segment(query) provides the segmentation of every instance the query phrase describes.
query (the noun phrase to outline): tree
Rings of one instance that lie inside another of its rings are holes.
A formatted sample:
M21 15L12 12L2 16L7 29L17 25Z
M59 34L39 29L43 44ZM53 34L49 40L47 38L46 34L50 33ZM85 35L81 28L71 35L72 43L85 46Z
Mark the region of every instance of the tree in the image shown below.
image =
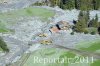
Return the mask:
M74 26L77 22L78 21L73 20L73 21Z
M87 11L86 16L86 21L88 22L90 19L90 15L89 17L90 13L91 12Z
M71 9L75 8L75 1L73 0L63 0L62 4L63 2L63 8L66 9Z
M81 11L80 12L78 17L78 21L75 25L75 30L78 32L84 32L87 27L87 23L88 19L86 21L86 16L87 16L85 12Z
M9 52L9 50L6 44L2 38L1 36L0 39L0 46L3 50L5 52Z
M86 11L80 11L79 16L78 17L80 21L83 21L86 28L88 27L88 24L90 19L89 15L89 11L85 12Z
M97 23L98 21L98 15L96 13L95 20Z
M75 31L78 32L84 32L85 28L85 25L83 21L78 21L75 26Z
M80 1L79 0L75 0L75 8L78 9L79 9L80 5Z
M98 26L100 27L100 22L98 22Z
M100 27L98 27L98 32L100 35Z
M88 27L93 27L94 19L92 19L93 20L90 20L89 24L88 22Z
M100 0L50 0L51 6L58 6L63 9L73 9L74 8L79 9L83 11L92 10L92 9L96 10L100 8Z
M48 0L45 0L45 3L48 7L49 1Z
M80 4L79 2L80 6L80 10L87 11L87 10L91 10L92 9L92 5L91 4L92 0L80 0Z
M92 0L93 8L94 10L98 10L100 7L100 0Z
M89 13L89 11L88 11L86 12L85 12L84 16L85 22L87 26L85 27L88 27L88 24L90 20Z
M52 7L57 6L60 4L60 0L50 0L51 6L54 6Z
M90 21L88 25L90 26L88 27L95 27L95 28L99 27L98 17L97 13L95 17L96 18L94 18Z
M98 21L98 15L96 14L94 22L94 27L98 27L99 26Z
M63 9L65 9L63 7L63 3L64 2L60 1L59 7Z
M83 11L80 11L78 18L80 19L81 18L84 16Z

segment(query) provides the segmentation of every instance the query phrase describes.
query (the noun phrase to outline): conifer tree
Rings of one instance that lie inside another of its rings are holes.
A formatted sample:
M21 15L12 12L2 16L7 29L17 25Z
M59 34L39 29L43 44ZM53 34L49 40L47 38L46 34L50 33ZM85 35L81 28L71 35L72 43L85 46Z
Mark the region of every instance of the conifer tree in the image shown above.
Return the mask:
M86 25L87 28L88 26L88 24L90 20L89 13L89 11L87 11L86 13L85 11L84 17Z
M60 4L60 0L50 0L51 6L58 6Z
M63 2L61 0L60 3L58 6L63 9L64 9L63 6Z
M75 0L75 8L78 9L79 9L80 5L80 0Z
M100 6L99 7L100 1L100 0L94 0L92 1L93 7L94 10L98 10Z
M99 26L98 21L98 15L96 14L94 22L94 27L98 27Z
M96 13L95 19L94 17L89 23L89 27L95 27L95 28L99 27L98 17Z
M2 48L4 52L9 52L9 49L8 49L6 44L2 38L0 36L0 48Z
M79 15L78 18L79 16L78 21L75 26L77 28L75 30L78 32L84 32L85 30L86 27L87 29L87 23L85 18L84 13L83 11L80 11Z

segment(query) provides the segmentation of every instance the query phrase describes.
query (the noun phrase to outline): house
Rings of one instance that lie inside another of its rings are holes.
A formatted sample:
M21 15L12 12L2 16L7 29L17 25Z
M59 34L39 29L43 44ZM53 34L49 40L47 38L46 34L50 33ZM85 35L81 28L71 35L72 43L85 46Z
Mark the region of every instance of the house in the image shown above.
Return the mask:
M59 30L56 26L52 26L49 31L52 33L56 33L60 31Z
M68 22L64 21L61 21L57 23L56 26L58 26L60 30L69 30L70 26Z
M59 22L56 23L58 24L53 25L50 29L49 31L52 33L56 33L60 31L61 30L69 30L70 26L68 22L63 21L59 21Z

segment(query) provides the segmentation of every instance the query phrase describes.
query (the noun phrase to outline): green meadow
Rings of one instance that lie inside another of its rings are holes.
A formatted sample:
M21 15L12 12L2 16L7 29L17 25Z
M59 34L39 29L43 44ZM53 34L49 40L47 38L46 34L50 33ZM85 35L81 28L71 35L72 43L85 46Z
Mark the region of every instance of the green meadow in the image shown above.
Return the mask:
M2 48L0 46L0 51L2 51Z
M20 19L22 17L28 17L26 18L34 17L38 17L43 20L48 20L48 18L53 17L55 15L54 11L43 8L29 7L27 8L21 9L9 11L8 12L0 13L0 32L8 32L9 31L6 27L6 25L17 23L16 20L17 22L19 18Z
M9 11L4 13L0 13L0 19L5 19L10 18L14 19L12 18L18 18L26 16L31 17L29 16L34 16L46 18L48 19L49 17L53 17L54 16L54 12L50 10L43 8L29 7L27 8L16 10Z
M74 66L72 65L77 66L81 66L79 65L84 66L85 65L86 66L90 66L90 63L91 61L88 63L83 62L82 64L79 58L78 62L80 63L76 63L75 59L76 61L76 57L82 58L86 56L83 56L68 50L64 50L52 48L48 49L49 48L45 49L40 49L34 52L29 55L28 53L26 57L26 54L22 56L22 59L20 61L22 62L18 62L20 63L16 65L18 66L22 65L20 66ZM55 59L55 62L54 63L44 62L46 63L42 62L43 63L34 62L34 57L39 57L37 58L42 59L47 58L51 60ZM65 58L72 58L74 59L70 60L70 62L67 61L69 60ZM64 58L64 62L63 60Z
M95 52L99 50L100 50L100 39L95 40L86 42L84 41L79 43L77 46L78 49L91 52Z
M6 28L6 24L2 22L0 22L0 32L4 33L5 32L9 32L9 29Z

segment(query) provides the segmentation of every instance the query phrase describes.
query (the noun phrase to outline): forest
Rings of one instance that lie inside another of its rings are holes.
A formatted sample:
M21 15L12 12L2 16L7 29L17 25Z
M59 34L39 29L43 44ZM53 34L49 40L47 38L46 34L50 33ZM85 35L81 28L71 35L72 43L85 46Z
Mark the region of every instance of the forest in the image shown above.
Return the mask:
M51 6L58 6L63 9L73 9L86 10L96 10L100 9L100 0L50 0ZM47 1L46 0L46 2L47 2Z

